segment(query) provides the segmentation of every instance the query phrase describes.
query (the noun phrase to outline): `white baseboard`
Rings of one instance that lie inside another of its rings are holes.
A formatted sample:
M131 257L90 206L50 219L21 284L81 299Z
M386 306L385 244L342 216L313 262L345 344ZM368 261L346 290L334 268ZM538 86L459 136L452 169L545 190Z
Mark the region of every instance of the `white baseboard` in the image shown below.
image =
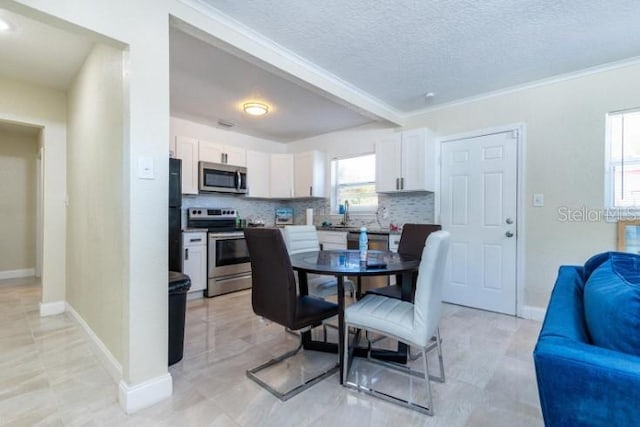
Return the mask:
M546 314L546 308L530 306L523 306L521 312L521 317L523 318L532 320L543 321Z
M80 325L87 334L91 340L94 353L96 354L116 384L117 383L122 380L122 366L82 317L67 301L66 308L70 314Z
M21 278L35 276L35 268L27 268L29 269L8 270L4 271L0 271L0 280L5 279Z
M40 303L39 307L40 309L40 316L42 317L55 315L64 313L66 309L66 305L65 301L53 301L55 302L44 303Z
M134 385L129 385L122 379L119 384L119 402L121 407L128 415L150 406L171 396L172 392L172 379L171 374L167 373L151 379L142 383Z
M171 396L173 388L171 375L167 373L142 383L131 386L123 380L123 373L122 366L81 316L75 310L68 302L65 307L70 314L82 327L89 336L92 342L94 351L100 359L114 381L119 384L119 401L121 407L128 415L159 402Z

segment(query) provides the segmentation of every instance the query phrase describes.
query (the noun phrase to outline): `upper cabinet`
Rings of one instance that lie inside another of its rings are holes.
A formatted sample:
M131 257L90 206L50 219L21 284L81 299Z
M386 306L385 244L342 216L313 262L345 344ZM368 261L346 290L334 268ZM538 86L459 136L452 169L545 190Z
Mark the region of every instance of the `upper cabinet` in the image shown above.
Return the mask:
M416 129L395 134L376 143L376 191L381 193L388 192L435 191L435 176L436 172L435 157L435 143L431 134L427 129Z
M312 151L294 154L273 154L245 149L182 136L175 136L175 157L182 159L182 194L198 194L198 175L199 171L198 162L222 163L237 166L243 166L247 168L248 197L283 199L317 197L325 197L325 171L326 165L324 152Z
M270 198L289 198L293 197L294 162L292 154L271 154L270 159L270 167L271 171L270 176Z
M307 197L325 197L325 157L324 153L317 151L312 151L308 152L300 153L294 155L294 197L300 198Z
M208 141L200 140L199 149L199 160L207 162L227 164L237 166L246 166L247 162L246 157L246 150L236 147L215 143Z
M176 158L182 159L181 172L181 176L182 194L198 194L198 161L199 157L198 140L193 138L177 136L176 139L176 143L175 154Z
M270 195L270 154L268 153L247 150L246 155L248 190L248 196L251 197L268 198Z

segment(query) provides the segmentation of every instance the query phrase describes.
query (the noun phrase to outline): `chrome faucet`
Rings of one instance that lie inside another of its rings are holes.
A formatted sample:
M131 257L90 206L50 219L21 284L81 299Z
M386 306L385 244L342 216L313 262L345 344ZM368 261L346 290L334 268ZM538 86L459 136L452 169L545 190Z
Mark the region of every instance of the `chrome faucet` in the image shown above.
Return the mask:
M348 200L345 200L344 205L343 224L345 227L348 226L349 216L349 204Z

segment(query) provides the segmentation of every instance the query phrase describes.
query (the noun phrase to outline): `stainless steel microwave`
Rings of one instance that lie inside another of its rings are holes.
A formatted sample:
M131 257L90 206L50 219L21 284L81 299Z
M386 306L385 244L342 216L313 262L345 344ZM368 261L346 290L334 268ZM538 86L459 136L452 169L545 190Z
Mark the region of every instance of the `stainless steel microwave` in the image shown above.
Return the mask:
M203 162L199 162L199 192L213 192L236 193L242 194L247 193L247 169L244 167L225 164Z

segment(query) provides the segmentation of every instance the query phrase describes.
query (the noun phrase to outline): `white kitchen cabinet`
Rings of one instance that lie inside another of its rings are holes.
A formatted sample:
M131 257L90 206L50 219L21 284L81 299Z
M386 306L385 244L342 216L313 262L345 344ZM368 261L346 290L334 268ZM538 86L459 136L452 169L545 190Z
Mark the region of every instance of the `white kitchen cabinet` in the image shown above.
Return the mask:
M337 231L330 231L318 230L318 237L322 250L347 250L347 232Z
M175 156L182 160L181 165L181 176L182 194L198 194L198 170L199 148L199 141L193 138L178 136L176 136L176 143Z
M289 154L270 154L270 198L289 198L293 197L294 165L293 155Z
M435 143L431 134L427 129L416 129L395 134L376 143L376 191L382 193L386 192L435 191L436 164L435 153Z
M200 140L199 149L199 160L207 162L227 164L237 166L246 166L246 150L237 147L215 143L210 141Z
M183 273L188 275L191 280L191 287L189 292L201 292L206 289L207 283L207 232L183 232Z
M253 197L268 198L270 195L270 154L262 152L247 150L246 155L247 166L248 196Z
M298 153L294 155L294 197L302 198L303 197L325 197L324 185L325 177L325 157L324 153L317 151Z

